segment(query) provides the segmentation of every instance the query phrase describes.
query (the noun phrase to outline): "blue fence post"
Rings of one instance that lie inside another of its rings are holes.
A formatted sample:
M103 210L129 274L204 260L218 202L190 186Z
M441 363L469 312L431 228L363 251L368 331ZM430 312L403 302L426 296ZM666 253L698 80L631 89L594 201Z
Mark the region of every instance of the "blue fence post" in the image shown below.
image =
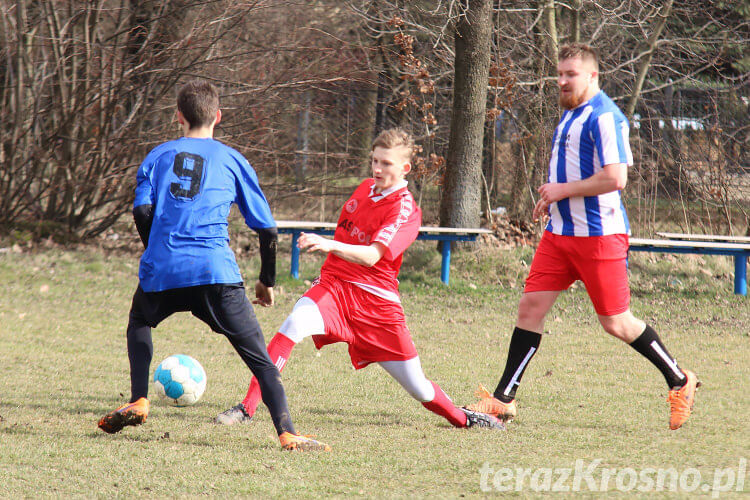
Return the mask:
M747 293L747 260L748 256L744 254L738 254L734 256L735 264L735 294L746 295Z
M300 251L297 244L299 235L301 231L296 230L292 231L291 254L291 276L296 279L300 278L299 277L299 265Z
M442 240L442 248L441 281L448 286L449 282L450 265L451 249L451 241Z

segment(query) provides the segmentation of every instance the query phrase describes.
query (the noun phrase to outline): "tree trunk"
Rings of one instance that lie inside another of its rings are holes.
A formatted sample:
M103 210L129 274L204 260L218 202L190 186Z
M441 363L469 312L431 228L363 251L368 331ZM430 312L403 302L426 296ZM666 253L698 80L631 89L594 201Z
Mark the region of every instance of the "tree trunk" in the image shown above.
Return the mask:
M545 41L545 45L548 58L552 67L556 70L558 63L558 38L556 22L556 13L554 0L540 0L539 9L544 12L545 29L543 32L543 37Z
M295 181L301 189L305 180L306 172L308 168L309 154L311 110L311 103L312 95L310 90L306 90L303 95L302 100L303 100L298 117L297 138L295 160Z
M490 48L492 21L491 16L492 2L488 0L469 1L456 26L455 42L454 92L445 178L440 210L440 225L446 227L478 227L480 222L481 196L481 162L490 60Z
M582 0L571 0L571 10L570 17L571 15L570 30L570 40L577 43L580 42L580 12L582 5Z

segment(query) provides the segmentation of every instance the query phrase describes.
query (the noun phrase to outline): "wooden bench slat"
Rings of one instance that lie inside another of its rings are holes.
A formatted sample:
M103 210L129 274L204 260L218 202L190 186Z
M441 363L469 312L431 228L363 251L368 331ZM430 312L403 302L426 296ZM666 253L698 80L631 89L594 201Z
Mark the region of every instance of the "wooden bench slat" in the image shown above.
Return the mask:
M278 228L289 229L335 229L337 224L333 222L321 222L301 221L297 221L277 220L276 223Z
M697 240L716 241L725 242L750 243L750 237L727 235L715 235L697 234L662 232L656 232L657 235L667 239L690 240Z
M647 245L664 248L698 248L715 249L738 250L750 250L750 243L725 243L719 242L697 241L665 240L630 238L630 245Z
M302 230L307 229L311 230L320 229L335 229L338 223L332 222L298 221L280 220L276 220L277 227L281 229L298 229ZM420 233L433 234L492 234L491 230L483 228L457 228L426 226L420 226Z
M445 234L490 234L494 231L488 229L482 228L455 228L447 227L425 226L420 226L420 233Z

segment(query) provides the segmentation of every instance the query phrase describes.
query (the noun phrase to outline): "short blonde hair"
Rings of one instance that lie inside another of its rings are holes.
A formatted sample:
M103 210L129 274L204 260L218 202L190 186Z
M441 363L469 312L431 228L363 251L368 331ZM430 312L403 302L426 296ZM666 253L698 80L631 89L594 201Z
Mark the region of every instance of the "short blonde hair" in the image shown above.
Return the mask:
M400 147L407 149L407 158L410 162L416 149L413 137L407 132L400 128L393 128L384 130L374 139L372 147L373 152L376 147L381 147L385 149L390 149Z

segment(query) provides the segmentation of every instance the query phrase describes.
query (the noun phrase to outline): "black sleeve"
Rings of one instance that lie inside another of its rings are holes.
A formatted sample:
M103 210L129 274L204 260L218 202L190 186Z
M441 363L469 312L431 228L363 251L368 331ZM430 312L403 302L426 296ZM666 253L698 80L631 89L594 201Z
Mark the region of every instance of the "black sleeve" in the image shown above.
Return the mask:
M143 243L144 248L148 246L148 242L153 218L153 205L149 204L137 206L133 210L133 215L138 233Z
M278 234L276 227L255 229L259 236L259 241L261 264L259 279L265 286L272 287L275 285L276 273L276 258Z

